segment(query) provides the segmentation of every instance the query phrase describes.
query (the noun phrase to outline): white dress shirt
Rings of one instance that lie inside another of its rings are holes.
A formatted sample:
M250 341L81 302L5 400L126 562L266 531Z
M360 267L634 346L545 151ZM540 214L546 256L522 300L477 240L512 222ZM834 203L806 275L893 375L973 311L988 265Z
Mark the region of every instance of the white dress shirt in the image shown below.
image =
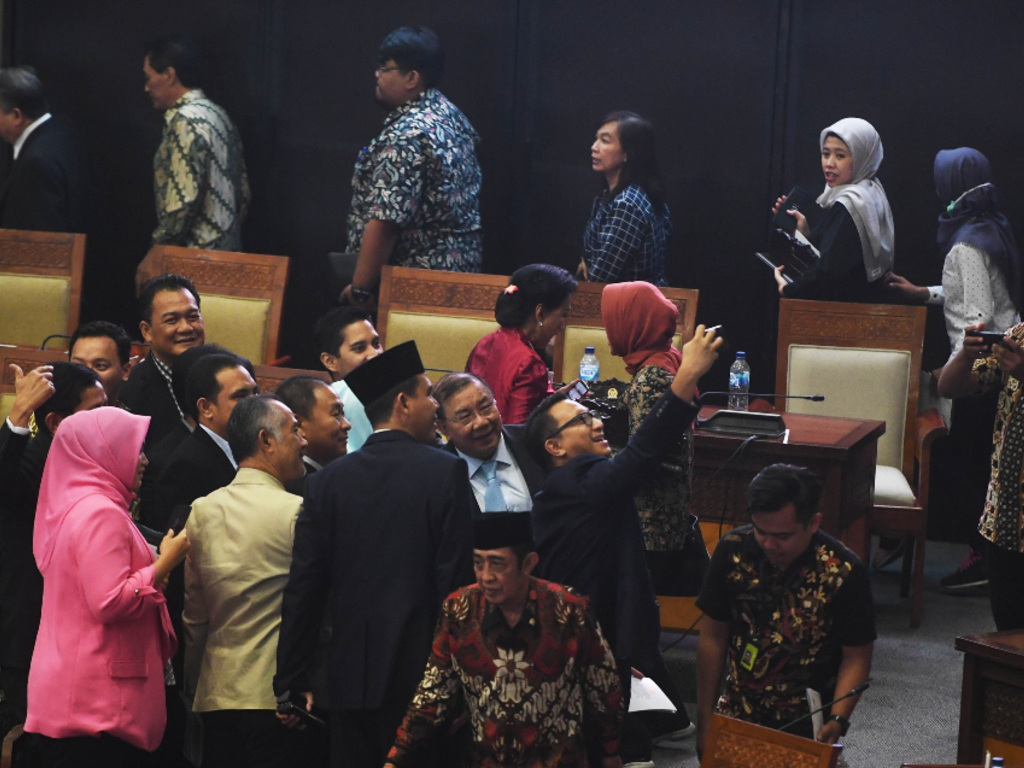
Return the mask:
M221 437L204 425L200 424L199 426L206 432L223 451L237 472L238 469L238 465L234 458L228 441Z
M496 475L500 482L502 494L509 512L528 512L532 510L532 500L527 483L514 457L506 446L504 435L502 434L497 450L491 458L497 461ZM469 456L456 449L458 456L465 460L468 466L471 486L479 507L483 512L486 508L485 499L487 481L480 467L490 459L481 460Z

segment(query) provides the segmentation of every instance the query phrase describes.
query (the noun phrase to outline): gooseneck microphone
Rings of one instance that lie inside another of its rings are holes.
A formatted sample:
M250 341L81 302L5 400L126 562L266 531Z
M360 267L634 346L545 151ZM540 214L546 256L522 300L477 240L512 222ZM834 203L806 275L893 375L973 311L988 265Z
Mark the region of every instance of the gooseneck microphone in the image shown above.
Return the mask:
M862 693L870 686L870 679L860 684L846 694L836 698L816 709L792 721L779 729L781 731L785 731L792 726L812 717L814 715L819 713L832 706L833 704Z
M803 395L794 395L774 393L744 393L742 396L750 398L768 398L799 399L820 402L825 400L825 396L821 394ZM720 396L728 396L734 394L727 391L709 391L701 394L698 400L702 404L705 398L713 395Z

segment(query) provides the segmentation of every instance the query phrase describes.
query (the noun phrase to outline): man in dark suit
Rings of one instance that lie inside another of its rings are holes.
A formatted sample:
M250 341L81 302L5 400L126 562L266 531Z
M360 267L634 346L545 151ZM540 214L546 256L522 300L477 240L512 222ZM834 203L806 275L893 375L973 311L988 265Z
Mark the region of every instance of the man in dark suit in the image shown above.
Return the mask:
M303 509L296 522L293 560L283 605L275 694L311 702L308 668L317 639L323 608L329 598L333 628L330 689L332 766L380 768L426 665L442 600L458 587L473 582L470 492L465 462L432 447L437 404L413 341L384 352L351 372L345 380L366 407L366 414L375 431L360 450L337 459L308 479Z
M88 206L91 195L88 167L81 147L73 131L49 113L41 83L31 67L11 67L0 70L0 136L14 147L14 161L9 174L0 190L0 228L39 231L84 233L89 223Z
M474 517L486 512L530 512L533 506L533 496L543 488L545 473L529 453L525 443L525 424L504 427L489 386L479 377L467 372L454 372L446 375L435 385L434 396L438 402L437 427L448 441L444 448L466 461L472 486Z
M35 513L43 471L53 436L62 420L73 413L106 405L106 394L97 375L92 370L74 363L58 362L50 366L43 366L25 375L14 365L16 397L9 416L0 431L0 604L0 687L9 706L20 723L25 719L27 678L39 624L43 586L42 578L37 569L32 548ZM33 439L30 434L29 421L34 411L39 432Z
M205 342L205 331L200 310L200 297L191 281L186 277L174 274L164 274L151 279L144 284L139 292L140 331L145 342L151 345L150 355L133 367L128 379L120 388L120 401L133 413L152 417L144 448L152 447L184 420L185 413L173 390L171 368L178 355L188 348L201 345Z
M527 442L532 453L552 469L543 489L535 498L532 519L540 561L538 577L572 587L589 597L614 653L625 691L629 692L631 667L653 678L680 705L659 650L660 614L646 563L645 545L633 496L656 472L664 455L676 446L700 408L693 402L698 381L717 358L722 341L699 325L694 337L683 350L683 360L669 390L655 405L626 447L613 459L598 415L559 394L542 401L527 422ZM627 716L622 748L623 763L650 761L651 736L632 714ZM654 735L691 735L694 729L681 711L678 727L664 728L653 722Z
M286 491L303 496L307 478L347 452L347 441L351 426L344 416L344 404L336 392L323 380L314 376L301 375L291 377L280 384L274 394L291 409L298 421L300 434L305 441L303 452L304 475L285 484Z

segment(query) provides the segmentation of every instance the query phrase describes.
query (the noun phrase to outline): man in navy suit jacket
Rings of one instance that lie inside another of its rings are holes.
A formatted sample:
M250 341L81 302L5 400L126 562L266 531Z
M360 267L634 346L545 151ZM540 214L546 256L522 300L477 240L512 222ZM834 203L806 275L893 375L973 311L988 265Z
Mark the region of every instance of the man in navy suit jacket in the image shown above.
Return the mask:
M332 766L380 768L425 669L442 601L459 587L473 582L471 496L465 462L432 446L437 405L413 341L392 348L352 371L345 380L362 403L374 431L360 450L337 459L307 479L303 510L296 521L292 567L284 596L274 689L280 700L287 696L311 703L309 668L325 605L329 605L332 628L330 693ZM442 751L429 750L438 765L450 765Z
M0 70L0 136L14 147L14 162L0 192L0 228L41 231L84 233L89 223L87 211L91 191L88 168L76 136L67 126L49 113L41 83L31 67L12 67Z
M473 494L472 498L474 517L486 512L530 512L533 496L541 490L545 479L545 471L530 454L525 443L525 425L503 426L492 392L486 382L473 374L465 372L452 372L441 378L434 389L434 397L438 401L437 427L448 441L444 448L467 462ZM502 496L491 496L497 501L496 508L487 509L488 463L494 461L494 475Z
M527 442L532 453L552 470L542 490L535 498L532 521L540 561L537 577L572 587L589 598L614 653L625 691L629 691L631 666L650 676L664 688L671 685L658 645L660 634L660 615L646 563L645 545L633 496L656 472L664 455L675 447L699 409L694 400L697 382L717 358L722 341L699 325L694 337L683 350L683 360L669 391L659 400L625 448L613 459L600 418L581 404L556 394L541 403L527 422ZM650 735L640 750L649 761ZM630 762L624 735L623 763ZM680 726L690 726L682 716Z

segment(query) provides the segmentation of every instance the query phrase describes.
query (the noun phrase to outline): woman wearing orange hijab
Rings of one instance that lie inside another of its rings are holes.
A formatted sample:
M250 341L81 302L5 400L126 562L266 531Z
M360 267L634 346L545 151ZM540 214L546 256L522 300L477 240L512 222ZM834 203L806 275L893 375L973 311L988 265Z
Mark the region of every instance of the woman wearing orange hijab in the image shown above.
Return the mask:
M622 398L628 410L631 437L658 400L669 388L682 360L682 353L672 345L679 309L652 284L645 282L626 282L606 285L602 295L602 315L612 354L623 358L633 378ZM692 468L692 433L688 431L676 453L664 462L654 481L635 497L644 534L649 568L656 593L663 596L693 592L693 584L688 588L682 581L688 572L692 577L692 564L686 569L682 552L695 521L690 512L690 479Z

